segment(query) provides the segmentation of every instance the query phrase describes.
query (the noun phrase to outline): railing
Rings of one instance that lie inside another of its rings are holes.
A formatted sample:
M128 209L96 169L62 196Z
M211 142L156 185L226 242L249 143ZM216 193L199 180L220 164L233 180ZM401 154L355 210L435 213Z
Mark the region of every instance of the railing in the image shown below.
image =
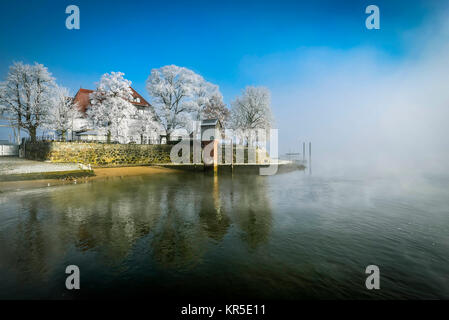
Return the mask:
M19 146L17 145L2 145L4 144L0 145L0 156L18 156L19 154Z
M82 143L95 143L108 144L108 142L104 141L93 140L69 139L65 139L65 140L61 138L52 136L48 136L42 135L44 136L37 136L36 139L37 142L61 142ZM161 144L159 139L147 139L142 142L144 143L141 143L139 138L139 141L132 141L128 143L122 143L125 144L150 145L154 145ZM22 143L24 142L28 143L31 142L31 138L27 137L22 139ZM109 144L118 144L118 142L111 141Z

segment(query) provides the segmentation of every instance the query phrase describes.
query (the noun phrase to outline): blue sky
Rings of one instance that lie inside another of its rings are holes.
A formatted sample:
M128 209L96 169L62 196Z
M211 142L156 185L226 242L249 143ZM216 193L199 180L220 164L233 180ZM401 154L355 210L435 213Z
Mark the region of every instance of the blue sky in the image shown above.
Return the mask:
M363 9L374 1L237 1L90 1L30 0L6 1L2 0L0 6L0 76L4 77L12 61L38 62L46 64L61 84L75 90L81 86L92 88L102 73L121 70L140 92L145 91L144 84L151 69L170 64L174 64L190 68L221 87L226 100L230 101L245 85L264 84L266 79L251 74L244 65L246 61L280 53L296 52L302 48L323 47L345 50L360 46L371 46L384 51L393 57L401 57L404 53L401 35L403 31L417 27L438 8L437 1L405 1L395 0L374 2L381 8L381 30L369 31L365 29L364 22L366 15ZM81 30L67 30L65 26L65 7L70 4L78 5L81 12Z
M228 104L247 85L264 85L272 90L273 108L277 126L280 130L295 123L307 123L297 135L309 139L320 138L314 134L326 119L320 119L327 107L312 109L293 95L286 103L287 90L301 92L313 83L317 85L325 78L338 79L340 70L347 72L365 70L375 73L381 69L403 64L417 54L416 48L426 41L426 29L446 7L445 1L370 0L266 1L119 1L115 0L101 1L24 0L10 1L0 0L0 78L4 78L12 61L38 62L47 66L59 83L75 93L79 87L93 88L103 73L114 71L125 72L125 77L133 82L133 87L146 97L145 82L151 70L168 64L174 64L192 69L219 86ZM81 13L81 30L67 30L65 26L65 7L71 4L79 5ZM381 30L367 30L365 26L365 7L371 4L379 5L381 16ZM279 134L291 136L295 134L285 130ZM290 147L282 146L281 151L291 151ZM333 76L326 77L329 69L333 70ZM422 30L415 35L415 30Z

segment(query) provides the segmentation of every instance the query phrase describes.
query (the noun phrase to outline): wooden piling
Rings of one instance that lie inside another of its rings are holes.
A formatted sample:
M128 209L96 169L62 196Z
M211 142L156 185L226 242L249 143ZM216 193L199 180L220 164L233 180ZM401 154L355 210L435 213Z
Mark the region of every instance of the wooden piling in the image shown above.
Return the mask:
M311 157L312 153L312 145L310 141L309 143L309 173L312 174L312 157L311 159L312 155Z

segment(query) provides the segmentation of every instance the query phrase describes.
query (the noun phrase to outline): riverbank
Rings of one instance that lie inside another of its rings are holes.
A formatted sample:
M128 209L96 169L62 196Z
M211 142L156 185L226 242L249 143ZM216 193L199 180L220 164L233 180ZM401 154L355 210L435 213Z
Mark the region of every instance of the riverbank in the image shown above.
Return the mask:
M35 174L53 172L64 172L84 170L78 164L74 163L54 163L42 161L36 161L24 159L16 157L0 157L0 179L5 176L25 174Z
M5 175L0 175L0 182L17 181L17 182L21 181L40 180L76 180L74 179L89 177L94 176L93 170L73 170L71 171L40 172L30 173L25 173Z
M104 168L97 168L93 169L95 176L89 178L89 180L99 179L103 179L113 177L135 176L156 174L163 173L173 172L175 169L166 168L162 167L154 166L134 166L132 167L126 167Z
M2 192L60 185L83 183L95 180L132 176L141 176L164 173L169 173L185 171L211 171L212 167L206 168L201 164L163 164L156 166L131 166L123 167L93 168L93 170L88 170L75 164L56 164L44 162L25 160L16 158L0 159L0 193ZM230 165L222 164L218 166L218 174L259 174L259 169L269 166L266 164L241 164L232 166ZM277 173L285 173L300 170L304 170L305 166L284 162L278 164ZM63 171L68 168L76 170Z
M82 178L89 177L94 175L93 171L86 167L77 164L69 163L54 163L28 160L15 157L0 157L0 182L19 182L37 180L74 180Z
M154 166L134 166L132 167L100 168L92 170L80 170L71 172L68 176L65 172L52 172L28 173L9 175L3 175L3 180L0 180L0 193L9 191L60 185L83 183L91 181L119 177L148 175L173 172L177 170ZM31 179L32 175L35 179Z

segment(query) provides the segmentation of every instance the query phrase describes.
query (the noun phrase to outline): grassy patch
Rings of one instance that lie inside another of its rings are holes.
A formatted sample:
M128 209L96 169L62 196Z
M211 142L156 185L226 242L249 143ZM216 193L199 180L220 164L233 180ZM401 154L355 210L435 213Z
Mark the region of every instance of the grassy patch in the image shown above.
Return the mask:
M90 170L75 170L71 171L67 171L45 172L41 172L20 174L0 175L0 181L20 181L35 180L56 179L63 180L74 179L78 178L95 176L94 172Z

